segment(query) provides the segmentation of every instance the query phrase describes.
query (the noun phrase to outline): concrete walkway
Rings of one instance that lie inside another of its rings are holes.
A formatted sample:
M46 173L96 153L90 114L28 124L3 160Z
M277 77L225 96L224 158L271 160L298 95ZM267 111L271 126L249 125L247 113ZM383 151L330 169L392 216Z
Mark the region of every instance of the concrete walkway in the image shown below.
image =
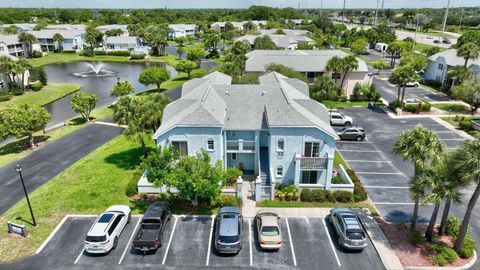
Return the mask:
M254 177L250 179L248 176L245 176L242 185L242 201L243 199L242 215L246 218L254 218L257 212L256 206L256 203L254 199L254 191L255 179Z

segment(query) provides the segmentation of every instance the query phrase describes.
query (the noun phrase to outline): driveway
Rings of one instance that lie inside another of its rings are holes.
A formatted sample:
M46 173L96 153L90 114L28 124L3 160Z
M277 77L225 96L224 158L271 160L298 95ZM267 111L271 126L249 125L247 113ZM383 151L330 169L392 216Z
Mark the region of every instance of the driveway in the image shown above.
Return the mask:
M74 163L100 146L121 134L122 129L117 127L97 124L91 124L89 125L46 145L34 151L25 157L4 167L0 168L0 214L2 214L20 200L24 198L24 194L21 185L18 174L15 169L16 164L20 164L23 168L23 175L27 191L31 192L51 179Z
M433 92L430 90L421 86L417 87L407 87L405 94L405 99L409 99L413 98L424 99L430 102L438 102L453 101L446 96L446 95L438 93ZM396 85L392 84L386 80L383 80L379 78L374 76L372 80L376 87L377 91L381 94L383 98L390 102L397 98L398 88Z
M39 254L17 263L0 265L14 269L111 269L113 265L117 269L130 269L134 268L149 269L159 268L174 269L272 269L383 269L383 265L376 251L371 242L363 252L349 252L344 250L336 244L334 231L329 222L322 218L281 218L280 222L283 239L283 245L279 251L263 251L258 245L253 219L244 219L242 231L242 249L238 255L220 255L215 251L212 234L216 225L215 219L208 216L175 216L167 225L164 237L164 245L155 252L150 252L145 255L131 248L131 241L138 227L139 217L132 217L132 222L126 226L119 240L118 248L105 255L92 256L83 251L83 245L84 237L96 217L69 217Z

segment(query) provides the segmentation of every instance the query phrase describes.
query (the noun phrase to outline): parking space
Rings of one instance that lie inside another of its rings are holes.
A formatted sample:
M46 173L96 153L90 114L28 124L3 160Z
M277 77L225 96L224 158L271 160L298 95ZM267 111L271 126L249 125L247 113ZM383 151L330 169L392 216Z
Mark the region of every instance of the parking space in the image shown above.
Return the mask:
M436 102L451 101L446 95L439 93L434 92L421 86L417 87L407 87L405 93L405 99L421 99L426 100L430 102ZM383 98L390 102L396 99L398 94L398 89L397 85L392 84L385 80L379 79L381 78L374 77L372 81Z
M336 237L335 233L327 220L320 218L281 218L280 222L283 244L279 251L266 251L261 249L257 241L257 236L254 219L244 219L242 231L242 243L243 247L239 254L233 255L218 254L215 250L213 243L215 228L215 221L213 217L203 216L182 216L174 217L167 225L163 240L163 246L156 251L144 254L132 249L131 242L139 223L139 217L133 217L131 223L126 226L120 238L116 249L107 254L91 256L83 251L83 245L84 237L96 217L71 217L66 220L38 256L45 259L45 269L109 269L113 267L120 269L139 268L143 269L164 268L188 269L205 268L216 268L220 269L231 268L284 269L382 269L382 263L371 242L363 252L347 252L336 244Z

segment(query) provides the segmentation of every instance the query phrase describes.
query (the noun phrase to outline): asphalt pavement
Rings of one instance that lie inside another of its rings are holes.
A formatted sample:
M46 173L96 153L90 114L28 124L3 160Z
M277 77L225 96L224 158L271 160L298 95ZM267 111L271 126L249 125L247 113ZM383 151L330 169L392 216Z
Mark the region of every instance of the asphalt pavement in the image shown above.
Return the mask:
M20 200L24 198L24 193L21 185L19 176L15 169L16 165L19 164L23 167L23 176L27 191L31 192L51 179L74 163L100 146L121 134L122 129L118 127L96 124L91 124L87 126L61 138L53 142L47 144L34 151L25 157L4 167L0 168L0 214L2 214Z

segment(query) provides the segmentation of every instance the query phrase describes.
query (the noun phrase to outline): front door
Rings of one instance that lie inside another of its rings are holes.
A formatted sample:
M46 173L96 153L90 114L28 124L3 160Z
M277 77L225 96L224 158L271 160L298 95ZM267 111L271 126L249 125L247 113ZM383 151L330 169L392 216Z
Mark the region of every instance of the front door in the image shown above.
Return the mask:
M305 142L304 153L304 157L319 157L320 147L320 143L316 142Z

